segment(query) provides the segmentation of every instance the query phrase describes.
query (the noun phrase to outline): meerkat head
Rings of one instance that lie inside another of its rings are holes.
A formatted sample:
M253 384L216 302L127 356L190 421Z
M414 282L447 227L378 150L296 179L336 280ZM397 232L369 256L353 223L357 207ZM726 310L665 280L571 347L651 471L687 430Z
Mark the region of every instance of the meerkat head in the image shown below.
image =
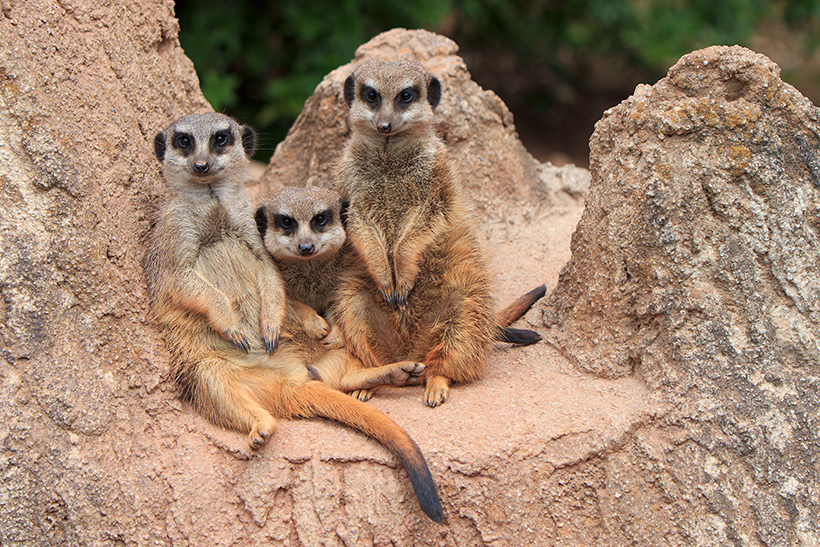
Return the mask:
M360 134L385 137L406 136L421 133L428 133L432 130L433 110L439 103L441 96L441 85L438 79L426 71L419 62L405 61L392 62L381 60L371 60L358 67L346 80L344 86L344 97L350 108L350 122L351 130Z
M329 258L337 254L341 249L346 237L344 224L346 205L337 192L326 188L316 187L287 188L259 207L255 215L257 226L268 251L276 261L296 261Z
M231 168L238 166L246 167L253 152L255 144L255 133L250 127L240 125L230 117L217 113L185 115L172 123L163 131L157 134L154 141L156 157L162 162L166 181L172 185L184 185L189 183L208 184L223 181L226 174L231 180L234 172Z

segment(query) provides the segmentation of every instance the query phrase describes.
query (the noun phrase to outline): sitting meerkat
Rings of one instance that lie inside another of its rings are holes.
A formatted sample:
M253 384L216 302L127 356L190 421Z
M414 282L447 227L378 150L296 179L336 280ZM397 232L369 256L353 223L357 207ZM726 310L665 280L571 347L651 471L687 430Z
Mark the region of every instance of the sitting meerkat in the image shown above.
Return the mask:
M261 204L256 210L255 219L265 247L277 265L285 283L286 294L294 307L307 306L311 311L303 310L299 314L306 318L311 312L317 313L331 324L330 310L333 296L345 263L347 250L344 220L346 205L337 192L327 188L311 186L299 188L286 188ZM332 326L330 332L324 339L325 346L342 347L343 341L337 329Z
M344 97L349 107L350 138L337 169L343 195L348 202L347 231L351 252L337 291L332 312L344 335L347 346L366 367L377 367L390 362L415 361L426 364L425 404L434 407L448 400L450 382L472 382L482 377L487 350L503 329L543 295L543 286L519 299L516 312L494 313L488 272L473 220L442 142L434 133L433 112L441 97L441 83L417 62L372 60L358 67L344 82ZM371 393L363 390L356 395L365 401ZM516 342L512 331L500 338ZM540 338L534 333L534 337L520 340L530 344Z
M251 449L259 449L274 432L279 418L324 417L352 427L376 439L393 451L406 469L422 509L432 519L440 523L444 517L435 486L421 451L406 432L381 412L311 377L317 374L332 376L325 369L335 370L347 362L346 350L329 351L314 362L307 361L301 347L283 331L287 306L283 280L261 240L242 186L250 177L248 166L254 140L254 132L224 115L214 113L183 116L155 137L155 148L170 194L154 227L145 266L153 312L172 356L173 373L185 400L212 423L247 433ZM404 380L425 370L421 365L407 368L393 367L385 381Z

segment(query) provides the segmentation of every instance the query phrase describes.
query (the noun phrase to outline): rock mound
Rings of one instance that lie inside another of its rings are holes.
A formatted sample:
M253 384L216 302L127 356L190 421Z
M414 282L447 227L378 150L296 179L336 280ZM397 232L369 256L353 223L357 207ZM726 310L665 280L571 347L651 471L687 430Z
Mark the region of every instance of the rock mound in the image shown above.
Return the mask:
M629 472L648 488L640 497L651 501L676 527L674 544L809 545L820 541L816 515L820 511L818 414L820 383L820 110L779 78L779 68L765 57L740 47L714 47L684 56L655 86L640 85L633 96L605 114L591 140L591 186L585 210L572 239L572 256L542 313L552 342L584 372L610 378L633 376L666 393L676 408L650 436L656 438L651 449L637 458ZM629 537L646 538L647 526L631 523L642 530Z
M525 206L574 206L577 199L584 194L589 179L586 170L570 167L561 169L537 162L525 149L518 138L510 111L494 92L481 89L472 79L463 60L456 55L458 47L451 39L422 30L395 29L381 34L359 47L352 62L329 73L317 87L283 142L278 145L259 188L249 190L249 195L254 198L285 186L333 186L332 173L347 139L347 109L342 92L344 80L354 71L356 66L372 57L394 60L416 59L441 80L443 89L442 101L436 110L437 129L460 169L467 193L481 213L500 219Z
M154 133L181 114L208 109L178 39L170 4L127 0L107 5L81 0L72 2L5 2L0 13L0 246L0 444L0 544L5 545L713 545L819 544L818 514L817 225L817 114L811 105L777 78L776 66L746 50L715 48L687 56L656 87L644 87L604 118L593 140L594 188L561 283L543 310L553 345L496 349L483 381L454 388L452 400L434 412L421 404L421 388L385 390L372 403L406 428L425 452L444 501L447 524L441 528L422 516L398 463L383 447L361 435L321 421L287 421L260 454L248 454L243 435L212 427L179 402L167 375L167 356L150 318L141 264L153 209L163 190L151 143ZM472 84L452 42L427 32L388 32L361 48L354 63L368 55L419 56L445 84L440 130L463 169L468 190L486 216L484 227L504 298L515 296L536 281L552 284L569 256L569 232L579 216L586 172L538 165L518 144L509 114L496 96ZM284 184L325 184L346 135L341 89L347 66L320 83L256 193ZM536 311L524 320L541 328Z

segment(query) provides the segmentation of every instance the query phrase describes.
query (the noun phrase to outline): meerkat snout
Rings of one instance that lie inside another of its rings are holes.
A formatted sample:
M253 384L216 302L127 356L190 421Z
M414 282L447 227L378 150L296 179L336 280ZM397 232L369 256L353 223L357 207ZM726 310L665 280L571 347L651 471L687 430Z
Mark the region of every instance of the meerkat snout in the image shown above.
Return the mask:
M314 253L315 247L312 243L301 243L298 247L299 253L303 256L309 256Z

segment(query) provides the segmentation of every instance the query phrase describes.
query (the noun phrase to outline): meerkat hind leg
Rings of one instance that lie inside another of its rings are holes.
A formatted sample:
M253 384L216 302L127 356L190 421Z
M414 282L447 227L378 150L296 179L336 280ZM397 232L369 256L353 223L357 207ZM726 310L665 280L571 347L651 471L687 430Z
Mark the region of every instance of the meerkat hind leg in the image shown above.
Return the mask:
M350 392L349 395L359 400L360 401L365 402L369 400L375 394L376 388L371 389L358 389Z
M278 425L278 420L272 416L267 416L269 417L258 420L252 427L248 437L249 445L251 449L256 450L263 446L268 439L273 435Z
M437 375L427 376L425 395L425 404L433 408L446 402L449 397L449 379L443 376Z
M416 385L420 383L421 377L428 367L423 363L408 361L403 361L373 368L355 367L347 369L338 383L337 389L347 392L364 391L371 391L371 393L357 396L360 400L367 400L373 395L372 390L378 387L388 385L395 386ZM361 399L364 395L367 399Z
M373 390L379 386L390 385L398 386L418 384L427 368L426 364L413 361L402 361L376 367L364 367L361 362L345 350L335 350L329 352L320 360L309 367L314 378L322 381L327 385L335 389L353 394L360 400L367 401L373 394Z
M234 388L229 400L224 402L228 404L229 412L234 415L231 420L235 428L249 430L248 439L249 447L253 450L257 450L262 447L273 434L277 428L279 420L253 398L250 394ZM244 421L245 427L239 426Z

